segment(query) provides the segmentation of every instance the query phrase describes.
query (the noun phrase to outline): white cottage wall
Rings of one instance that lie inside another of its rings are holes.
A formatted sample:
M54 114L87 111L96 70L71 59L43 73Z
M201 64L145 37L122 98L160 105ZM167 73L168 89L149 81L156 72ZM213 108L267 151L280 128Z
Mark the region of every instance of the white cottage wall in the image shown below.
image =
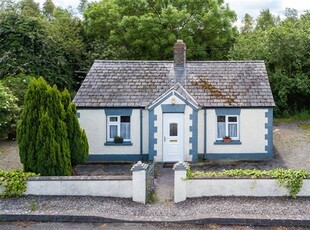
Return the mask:
M89 151L90 155L94 155L115 154L115 155L122 154L140 154L140 109L133 109L130 122L131 128L131 141L132 145L105 145L107 139L106 138L107 133L106 128L106 117L104 109L100 109L88 110L82 109L84 110L77 110L80 115L79 121L81 126L85 131L88 139L89 145ZM145 139L147 139L145 135ZM146 149L146 147L143 148Z
M241 144L237 144L235 145L231 144L221 145L215 145L214 142L216 141L217 129L217 121L215 109L211 109L207 111L207 153L212 154L219 153L217 154L226 153L238 153L242 154L251 153L267 153L265 146L267 145L267 141L265 138L265 134L267 134L267 129L264 125L267 123L267 119L264 114L269 110L267 109L241 109L240 114L239 120L240 128L240 140Z

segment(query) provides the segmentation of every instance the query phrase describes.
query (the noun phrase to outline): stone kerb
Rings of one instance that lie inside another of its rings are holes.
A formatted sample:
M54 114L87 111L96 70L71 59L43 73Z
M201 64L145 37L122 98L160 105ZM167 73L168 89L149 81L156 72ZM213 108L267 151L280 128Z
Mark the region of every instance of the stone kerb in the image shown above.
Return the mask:
M179 203L177 202L185 201L187 196L186 192L187 190L187 183L185 179L186 177L186 172L188 168L188 163L184 162L179 162L175 164L173 168L174 172L174 203Z
M148 166L148 164L143 163L140 161L133 166L131 170L132 172L132 198L134 202L137 202L145 204L146 202L146 170Z

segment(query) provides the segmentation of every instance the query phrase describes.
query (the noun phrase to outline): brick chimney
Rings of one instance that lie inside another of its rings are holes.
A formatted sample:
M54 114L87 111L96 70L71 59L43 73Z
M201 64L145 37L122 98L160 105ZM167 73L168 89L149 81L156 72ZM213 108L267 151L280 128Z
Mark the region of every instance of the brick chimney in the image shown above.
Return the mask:
M186 47L185 42L184 44L182 40L177 40L177 41L174 46L174 73L176 82L178 82L185 87L186 83L186 73L185 69L186 59Z
M182 40L177 40L177 41L174 46L174 66L177 67L185 67L186 57L186 47L185 42L184 44Z

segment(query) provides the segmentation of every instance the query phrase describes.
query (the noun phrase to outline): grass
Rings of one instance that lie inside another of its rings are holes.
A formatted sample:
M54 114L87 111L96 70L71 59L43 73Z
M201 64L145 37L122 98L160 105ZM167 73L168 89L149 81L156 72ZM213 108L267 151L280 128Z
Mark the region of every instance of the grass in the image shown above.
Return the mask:
M304 111L302 111L290 116L279 118L275 118L274 121L275 124L280 123L290 123L300 121L305 121L310 120L310 111L302 110ZM307 124L308 124L308 128L305 129L309 129L309 123L308 123L302 124L307 126Z
M299 127L303 128L302 129L310 131L310 122L306 123L304 123L299 125Z

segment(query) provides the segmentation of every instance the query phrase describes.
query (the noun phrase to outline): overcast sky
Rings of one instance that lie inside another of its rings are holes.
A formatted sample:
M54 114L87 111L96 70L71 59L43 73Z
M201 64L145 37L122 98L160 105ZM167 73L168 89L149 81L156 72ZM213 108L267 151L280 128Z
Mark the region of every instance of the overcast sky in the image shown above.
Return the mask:
M310 9L310 0L225 0L225 2L229 4L230 8L236 12L238 16L238 20L242 19L245 13L248 13L255 18L258 16L261 10L269 8L273 14L278 15L283 15L285 8L296 8L301 14L305 10ZM61 6L62 8L66 8L70 6L75 8L79 5L79 0L52 0L56 6ZM34 0L42 4L46 0Z

